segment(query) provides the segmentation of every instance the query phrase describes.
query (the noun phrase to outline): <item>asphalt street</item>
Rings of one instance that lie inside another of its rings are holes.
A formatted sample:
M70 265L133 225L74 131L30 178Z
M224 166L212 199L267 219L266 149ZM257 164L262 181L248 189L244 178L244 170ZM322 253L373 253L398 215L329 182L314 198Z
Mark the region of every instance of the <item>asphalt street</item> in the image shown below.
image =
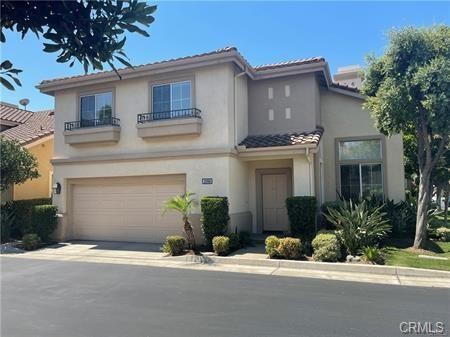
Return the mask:
M85 336L92 337L204 337L222 336L226 337L305 336L362 337L366 336L387 337L404 336L399 327L402 322L443 322L448 336L450 305L450 289L397 286L300 278L150 267L63 261L30 260L1 257L1 336L8 337L42 336L73 337Z

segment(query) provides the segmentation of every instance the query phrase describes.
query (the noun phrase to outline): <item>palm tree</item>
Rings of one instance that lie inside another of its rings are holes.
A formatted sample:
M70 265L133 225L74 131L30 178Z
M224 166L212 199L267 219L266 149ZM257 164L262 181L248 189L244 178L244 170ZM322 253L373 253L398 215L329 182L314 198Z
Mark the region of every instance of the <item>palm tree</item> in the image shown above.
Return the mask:
M170 210L179 212L182 216L182 220L184 224L184 229L186 236L189 249L195 249L195 239L194 235L193 228L189 220L192 209L196 208L198 204L197 200L193 199L192 197L195 193L191 193L187 193L182 195L178 195L171 198L164 202L164 206L163 215Z

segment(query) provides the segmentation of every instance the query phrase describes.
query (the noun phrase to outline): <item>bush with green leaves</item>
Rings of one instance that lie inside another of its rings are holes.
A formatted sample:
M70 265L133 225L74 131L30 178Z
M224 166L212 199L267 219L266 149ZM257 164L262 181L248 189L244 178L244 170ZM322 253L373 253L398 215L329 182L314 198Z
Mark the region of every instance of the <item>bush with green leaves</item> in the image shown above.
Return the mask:
M385 217L385 213L381 213L382 206L374 209L369 209L365 200L357 204L350 201L344 203L344 205L338 209L328 209L329 214L324 216L337 228L336 234L339 240L346 250L348 254L355 255L365 246L375 245L391 231L391 226Z
M230 250L230 238L226 236L215 236L212 240L212 244L214 252L218 255L221 256L225 256L229 254Z
M442 226L443 227L436 228L435 232L436 234L436 239L439 241L449 242L450 240L450 229Z
M217 236L221 236L225 234L228 228L229 214L228 197L210 196L201 198L201 225L204 238L207 245L211 246L212 241L213 237Z
M305 239L309 239L313 237L315 231L315 227L317 210L317 201L316 197L310 196L294 196L286 199L286 205L289 219L290 223L290 229L293 236L299 236Z
M362 253L363 251L363 260L364 260L373 264L383 264L384 262L383 254L379 248L375 246L368 246L363 248Z
M56 228L57 224L57 207L52 205L40 205L32 207L32 227L34 232L40 237L42 241L46 242L50 242L50 236Z
M165 241L161 249L164 252L169 254L173 256L180 255L183 253L186 242L185 238L181 236L173 235L175 236L167 236Z
M277 237L273 235L269 236L265 239L265 250L269 257L270 258L275 258L279 257L278 247L280 242L280 239Z
M2 206L1 204L0 214L1 236L1 243L8 242L10 238L11 229L13 225L15 218L15 216L10 206L10 204L3 204Z
M237 250L241 248L239 237L239 234L237 233L231 233L226 235L230 240L230 252L233 251Z
M290 237L280 238L279 243L277 250L278 252L281 257L287 259L299 259L302 255L303 249L302 244L300 239Z
M341 246L339 241L335 233L330 231L320 231L312 241L313 255L313 259L316 261L330 262L334 262L338 261L341 257Z
M30 251L30 250L34 250L40 247L42 243L40 238L37 234L33 233L28 233L30 234L25 234L22 239L22 245L24 249Z
M334 209L338 209L342 206L343 202L344 201L338 200L336 201L328 201L323 203L320 208L320 215L319 220L320 218L320 224L321 228L327 229L331 229L335 226L327 220L324 214L328 214L328 208Z
M33 225L32 217L33 213L33 207L39 205L51 205L52 203L51 198L42 198L38 199L34 199L22 200L11 201L7 203L15 216L14 220L11 227L11 232L10 234L12 238L20 239L26 234L35 232Z
M246 247L251 245L252 244L251 233L247 231L241 231L238 233L239 239L240 248L241 247Z

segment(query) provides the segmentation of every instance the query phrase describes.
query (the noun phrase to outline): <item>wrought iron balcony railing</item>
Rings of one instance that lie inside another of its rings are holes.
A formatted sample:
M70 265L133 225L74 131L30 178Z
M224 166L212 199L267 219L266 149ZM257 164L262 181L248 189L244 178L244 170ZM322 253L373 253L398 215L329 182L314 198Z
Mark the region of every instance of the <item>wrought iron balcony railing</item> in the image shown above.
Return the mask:
M140 124L159 120L163 120L183 118L201 118L201 110L194 108L187 109L183 109L167 111L159 112L145 113L137 115L137 123Z
M120 119L112 117L107 117L107 118L84 120L82 120L69 122L65 122L65 131L70 131L76 129L92 127L109 126L120 126Z

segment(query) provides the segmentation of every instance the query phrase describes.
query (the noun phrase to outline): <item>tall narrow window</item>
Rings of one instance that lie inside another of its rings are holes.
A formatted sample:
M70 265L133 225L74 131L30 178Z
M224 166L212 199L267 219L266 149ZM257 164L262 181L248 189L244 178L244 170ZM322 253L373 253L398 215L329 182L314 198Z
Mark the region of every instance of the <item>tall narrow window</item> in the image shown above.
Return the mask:
M368 140L362 140L340 141L338 144L338 160L340 184L340 191L342 196L347 199L355 200L366 197L373 196L382 197L384 193L383 184L383 172L382 149L380 139L372 139Z
M89 95L85 95L80 97L80 118L82 126L97 125L107 124L111 123L113 113L112 108L113 104L112 100L113 100L112 92L104 92L106 93L101 93Z
M182 82L179 82L153 86L152 91L152 110L155 119L162 119L174 117L180 117L188 114L184 110L192 108L192 104L191 81L186 81Z

